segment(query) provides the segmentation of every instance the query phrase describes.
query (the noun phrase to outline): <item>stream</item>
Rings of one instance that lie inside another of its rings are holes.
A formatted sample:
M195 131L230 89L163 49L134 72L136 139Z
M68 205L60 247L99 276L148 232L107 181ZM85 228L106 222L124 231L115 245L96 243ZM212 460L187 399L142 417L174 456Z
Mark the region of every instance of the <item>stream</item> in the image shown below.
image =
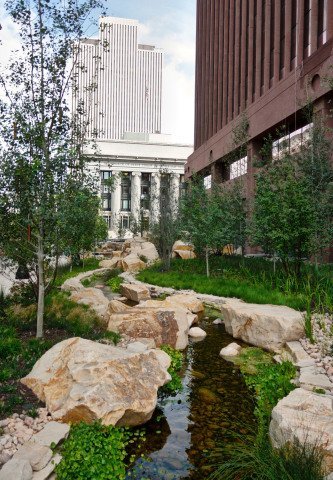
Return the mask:
M232 432L247 433L256 426L253 414L254 405L253 400L237 367L223 359L219 355L220 350L235 340L225 332L223 325L212 325L212 319L200 322L200 327L207 331L207 337L201 342L191 342L186 352L186 368L183 375L183 390L175 396L168 396L159 399L158 406L151 421L145 425L146 439L140 452L144 456L138 458L127 473L127 479L144 480L176 480L181 479L202 480L207 478L214 469L213 465L222 460L212 456L223 446L225 452L231 448L237 440L232 436Z

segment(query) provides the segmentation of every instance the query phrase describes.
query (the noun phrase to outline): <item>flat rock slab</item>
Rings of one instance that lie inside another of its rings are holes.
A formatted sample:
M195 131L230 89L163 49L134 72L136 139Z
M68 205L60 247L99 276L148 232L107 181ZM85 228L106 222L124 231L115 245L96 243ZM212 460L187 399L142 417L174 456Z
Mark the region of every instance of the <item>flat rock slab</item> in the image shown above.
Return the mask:
M57 445L63 440L67 438L71 427L67 424L62 423L58 422L52 421L46 424L43 430L32 436L31 441L39 444L45 446L49 447L53 444Z
M286 342L297 340L304 336L304 326L303 315L299 312L288 307L282 306L269 305L249 304L237 299L226 299L224 304L220 305L226 331L235 338L240 339L248 343L268 350L279 354Z
M49 480L51 475L55 469L55 467L59 464L62 459L61 455L57 454L54 455L54 456L46 467L38 472L34 472L33 477L32 475L32 480Z
M316 363L315 362L304 349L299 341L292 341L286 343L286 350L291 356L293 362L296 366L301 367L312 366Z
M311 391L315 388L325 389L325 390L333 388L333 384L329 379L326 374L319 373L316 367L310 367L301 368L300 371L299 383L301 387Z
M37 362L29 374L20 381L32 390L39 399L45 402L48 410L55 419L68 423L74 423L82 421L89 423L100 419L104 425L122 425L133 426L143 424L151 418L156 406L158 388L168 382L171 378L167 370L170 365L171 359L166 353L160 350L148 350L142 353L134 353L124 349L79 338L71 338L58 343L45 353ZM50 459L49 457L41 468L44 468ZM33 447L37 447L36 443L32 443Z
M31 480L33 477L33 472L29 461L24 459L13 458L3 466L0 472L0 480Z
M331 396L321 395L305 390L301 387L293 391L286 397L278 402L272 412L272 419L270 425L270 436L274 447L279 448L290 442L298 441L302 444L306 443L312 445L316 445L323 451L325 465L328 472L333 472L333 400Z
M150 299L150 293L147 287L141 285L127 284L122 284L120 288L121 288L121 294L127 298L128 299L138 303L141 301Z
M31 466L34 471L38 471L43 469L48 464L52 457L52 450L48 447L35 443L30 440L21 446L15 454L12 459L25 460L29 461Z

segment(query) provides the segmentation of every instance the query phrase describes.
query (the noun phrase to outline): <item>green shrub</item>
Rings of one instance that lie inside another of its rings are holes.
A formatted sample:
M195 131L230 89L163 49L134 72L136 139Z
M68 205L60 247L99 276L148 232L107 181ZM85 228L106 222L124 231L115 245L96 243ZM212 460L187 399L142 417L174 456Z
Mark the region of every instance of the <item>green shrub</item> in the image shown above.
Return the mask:
M121 480L125 479L126 473L126 463L125 465L126 452L125 448L129 440L129 434L127 429L110 426L104 426L97 422L90 425L82 423L72 426L69 437L65 442L62 448L61 452L63 459L56 468L57 480Z
M181 352L174 349L168 345L162 345L160 348L170 356L171 360L171 364L167 372L171 375L171 381L165 385L160 389L162 393L176 394L182 390L182 382L179 373L182 369L183 363L184 358Z
M296 369L290 361L279 364L261 364L257 365L257 373L253 375L245 375L246 384L254 391L257 404L255 412L258 417L269 418L272 410L279 400L285 397L296 387L291 381L296 376Z
M120 290L120 286L124 281L121 277L117 276L115 277L113 277L107 281L107 286L109 286L114 293L120 293L121 289Z

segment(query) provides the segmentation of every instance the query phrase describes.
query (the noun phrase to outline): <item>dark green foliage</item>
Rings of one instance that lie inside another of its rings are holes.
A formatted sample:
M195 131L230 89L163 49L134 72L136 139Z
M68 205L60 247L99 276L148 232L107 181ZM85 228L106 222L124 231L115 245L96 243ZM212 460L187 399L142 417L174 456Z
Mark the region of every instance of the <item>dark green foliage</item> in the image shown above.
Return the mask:
M104 426L97 422L90 425L82 423L72 426L69 437L65 442L61 450L63 458L61 462L56 468L56 472L58 480L121 480L125 479L126 471L126 463L125 465L126 452L125 448L130 438L128 430L111 426Z
M181 378L179 374L182 368L184 359L183 355L181 352L174 349L168 345L162 345L160 348L170 356L171 360L171 364L168 370L168 372L172 377L171 381L162 387L161 389L162 393L175 394L182 390L182 383Z
M264 251L278 256L282 260L286 273L295 272L299 277L302 259L315 257L316 261L322 259L324 250L330 245L333 237L333 193L332 189L333 171L330 160L332 152L332 143L329 139L325 125L325 118L312 117L312 105L308 104L307 121L313 125L308 131L308 138L297 145L293 145L293 151L289 151L288 145L280 145L281 150L279 157L276 161L272 161L272 143L270 138L265 150L263 167L257 176L257 184L251 230L251 237L253 243L262 247Z

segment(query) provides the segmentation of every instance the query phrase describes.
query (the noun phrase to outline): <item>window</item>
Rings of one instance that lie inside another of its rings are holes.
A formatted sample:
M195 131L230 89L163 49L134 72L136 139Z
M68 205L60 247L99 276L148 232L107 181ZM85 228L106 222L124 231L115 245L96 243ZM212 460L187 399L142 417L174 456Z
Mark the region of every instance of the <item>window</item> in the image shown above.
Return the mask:
M101 184L101 193L103 209L105 211L111 211L111 189L109 183L109 182L112 177L112 172L110 171L102 171L100 172Z
M297 51L296 52L297 44L297 0L292 0L292 16L291 37L291 63L290 67L292 71L295 68Z
M327 42L327 0L319 0L318 3L318 47L320 47L321 46Z
M280 31L280 79L283 78L284 69L285 65L285 0L281 0L281 10Z
M120 219L120 222L121 230L129 230L130 226L130 216L128 215L122 215Z
M304 58L306 58L311 55L311 46L310 42L311 34L311 0L305 0L304 5L304 42L303 46L304 50Z
M247 173L247 165L248 161L247 156L246 156L230 164L230 180L237 178Z
M272 148L272 156L273 160L278 160L282 155L295 153L299 151L302 145L309 141L310 137L310 132L313 125L312 123L305 126L285 135L279 139L274 142Z
M145 210L149 210L150 208L150 204L151 184L151 175L148 173L142 173L141 178L141 190L140 203L140 207Z
M204 177L204 185L205 189L211 189L212 183L212 176L210 175Z
M103 210L106 211L111 211L111 195L109 194L105 194L107 195L102 195L102 200Z
M105 221L107 225L109 231L110 229L111 231L112 225L112 217L110 215L106 215L104 216L103 217L103 218Z
M121 211L130 211L131 209L131 174L127 172L123 172L125 173L122 173L121 182Z

